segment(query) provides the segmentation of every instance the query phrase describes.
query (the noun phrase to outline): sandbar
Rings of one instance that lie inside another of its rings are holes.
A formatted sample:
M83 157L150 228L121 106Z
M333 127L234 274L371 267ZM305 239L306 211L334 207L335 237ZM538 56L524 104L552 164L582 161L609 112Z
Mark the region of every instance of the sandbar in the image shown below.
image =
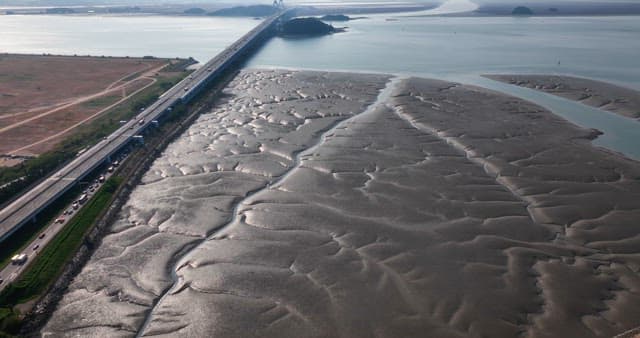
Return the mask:
M631 118L640 119L640 91L634 90L609 83L590 79L569 76L553 75L493 75L483 75L491 79L503 82L537 90L572 100L607 111Z

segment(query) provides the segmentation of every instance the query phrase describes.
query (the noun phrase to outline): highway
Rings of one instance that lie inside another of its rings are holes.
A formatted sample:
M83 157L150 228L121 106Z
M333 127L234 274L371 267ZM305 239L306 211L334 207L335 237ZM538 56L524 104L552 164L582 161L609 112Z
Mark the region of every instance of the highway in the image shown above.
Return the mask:
M38 255L41 251L55 236L59 232L67 225L70 220L79 210L74 209L70 204L60 211L55 218L56 220L39 233L37 237L22 250L15 254L25 254L28 260L22 264L9 264L0 271L0 292L8 285L15 280L17 276L21 273L34 257ZM83 193L87 194L87 201L91 199L103 184L102 182L92 182ZM105 180L111 176L111 172L105 172L104 175Z
M159 99L147 108L134 119L126 123L108 137L79 155L68 164L0 211L0 243L6 239L24 224L36 217L38 213L69 189L82 180L87 174L106 161L115 153L131 142L134 136L139 134L150 125L179 102L187 102L203 90L209 83L217 78L233 64L241 61L256 44L271 36L270 32L277 20L289 13L288 9L268 18L190 75L161 95Z

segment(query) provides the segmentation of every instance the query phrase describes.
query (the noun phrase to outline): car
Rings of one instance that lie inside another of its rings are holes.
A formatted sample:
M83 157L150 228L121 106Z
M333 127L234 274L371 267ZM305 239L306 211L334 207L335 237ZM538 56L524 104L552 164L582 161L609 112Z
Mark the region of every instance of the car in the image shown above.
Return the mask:
M0 279L0 284L2 284L4 280L1 278Z
M35 250L39 249L40 245L35 245L32 249L33 251L37 251Z
M105 180L105 176L103 175L102 174L99 178L99 183L103 183Z
M79 208L79 203L75 202L74 202L72 206L73 209L76 210Z
M64 223L65 219L64 217L58 217L60 218L56 219L55 223L60 223L60 224Z
M45 237L46 235L46 233L43 233L39 235L38 238L41 239Z
M114 167L112 166L111 166L106 170L109 172L113 172L114 171Z
M95 190L95 188L93 187L91 187L90 192L94 192Z

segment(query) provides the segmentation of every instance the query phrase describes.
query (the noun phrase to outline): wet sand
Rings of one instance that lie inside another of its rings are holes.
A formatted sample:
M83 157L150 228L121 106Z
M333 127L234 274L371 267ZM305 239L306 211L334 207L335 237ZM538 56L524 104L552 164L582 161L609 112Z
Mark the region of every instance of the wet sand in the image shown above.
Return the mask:
M157 160L90 262L75 280L42 333L54 335L147 335L247 337L514 337L609 337L640 325L640 227L640 164L590 145L594 131L581 129L530 103L476 87L422 79L394 79L373 75L280 71L245 71L229 85L230 99L202 117Z
M640 117L640 92L635 90L600 81L582 78L568 76L546 75L484 75L485 77L499 81L545 92L572 100L624 116L639 119Z

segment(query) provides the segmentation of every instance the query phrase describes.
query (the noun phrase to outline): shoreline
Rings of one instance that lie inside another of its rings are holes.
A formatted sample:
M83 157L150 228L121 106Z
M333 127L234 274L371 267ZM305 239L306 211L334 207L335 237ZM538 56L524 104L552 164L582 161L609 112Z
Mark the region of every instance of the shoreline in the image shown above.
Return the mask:
M567 75L555 75L533 74L529 75L513 74L484 74L483 77L509 84L536 90L572 100L596 108L637 120L640 120L640 91L606 82L587 78Z

